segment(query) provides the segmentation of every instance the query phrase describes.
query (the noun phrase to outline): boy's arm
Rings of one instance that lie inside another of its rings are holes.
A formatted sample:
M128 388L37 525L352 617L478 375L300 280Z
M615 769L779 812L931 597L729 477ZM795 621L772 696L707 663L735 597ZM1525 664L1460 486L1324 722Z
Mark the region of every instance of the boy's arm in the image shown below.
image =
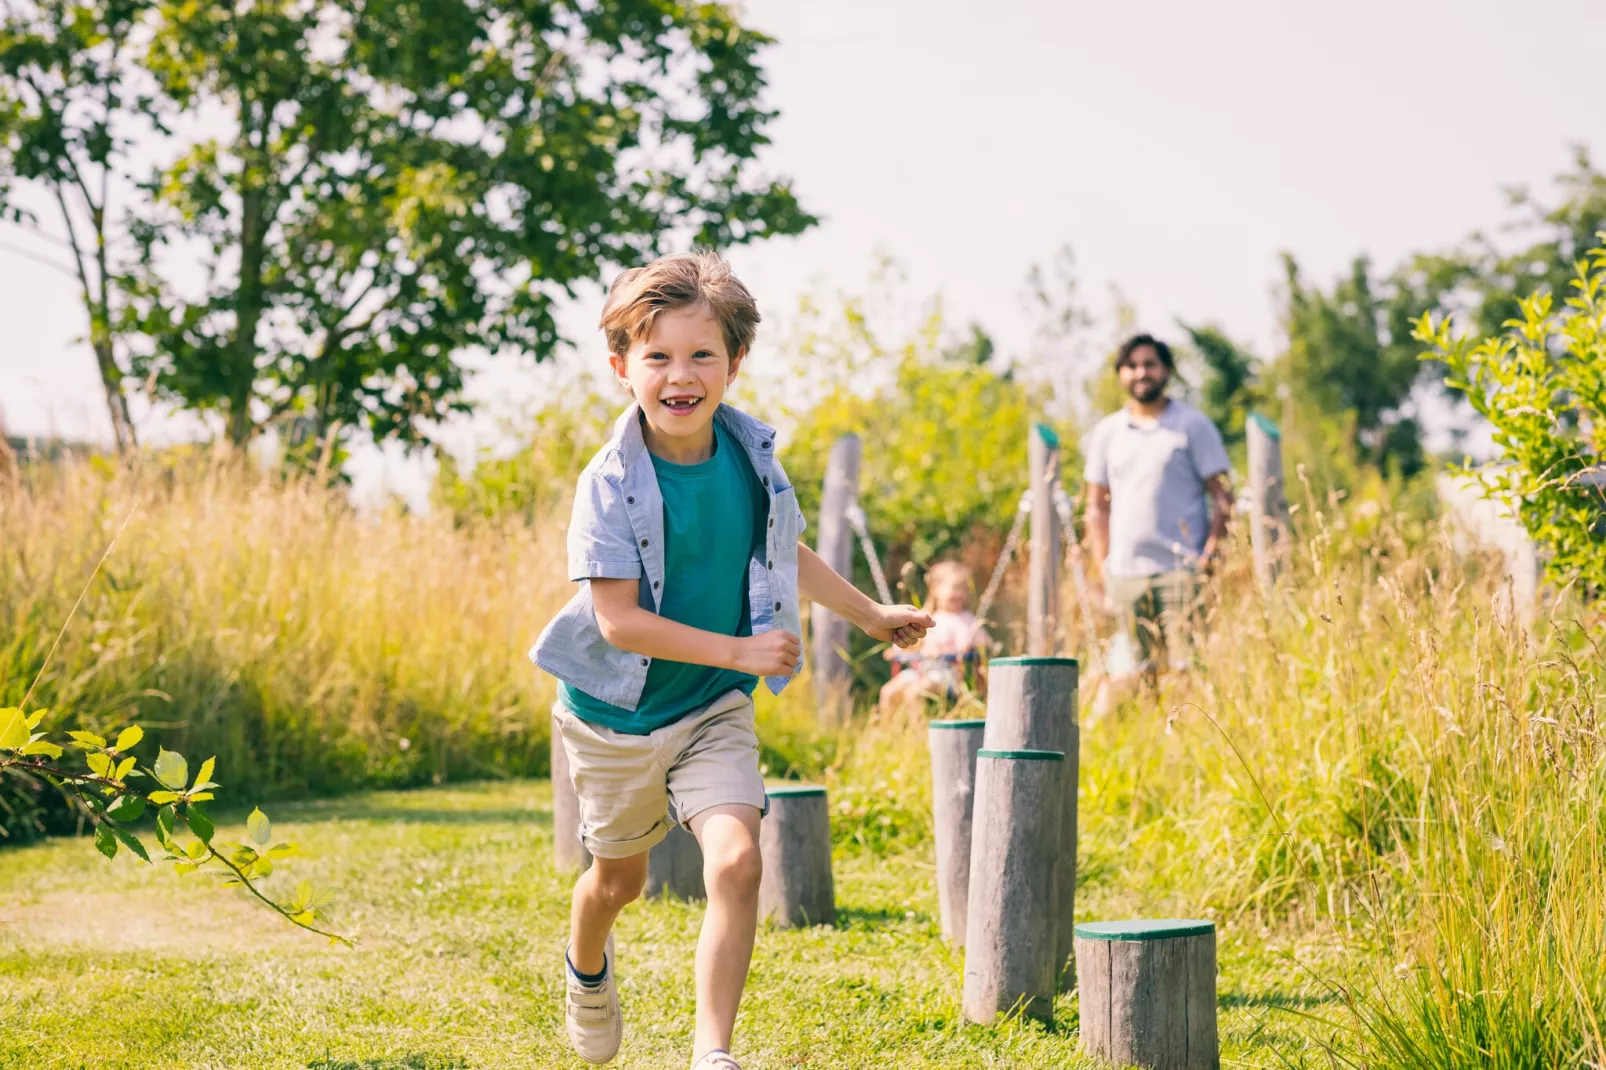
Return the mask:
M755 636L735 637L698 629L668 619L641 607L638 601L638 579L594 579L589 581L598 625L604 639L613 647L651 658L732 670L756 676L790 676L800 670L801 648L799 637L778 629Z
M798 545L798 582L801 597L822 606L853 624L871 637L907 648L916 644L934 623L929 615L913 606L884 606L875 602L838 574L801 540Z

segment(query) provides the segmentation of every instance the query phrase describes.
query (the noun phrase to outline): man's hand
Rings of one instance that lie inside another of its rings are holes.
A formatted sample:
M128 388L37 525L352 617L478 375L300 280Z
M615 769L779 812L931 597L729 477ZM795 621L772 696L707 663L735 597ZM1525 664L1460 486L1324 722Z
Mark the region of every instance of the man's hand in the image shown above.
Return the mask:
M919 643L927 631L934 626L934 620L924 611L909 605L881 606L874 606L874 614L858 625L865 633L878 640L890 642L901 648L909 648Z
M785 631L774 630L757 635L737 638L735 642L735 655L731 667L737 671L756 676L794 676L801 668L801 645L798 636Z

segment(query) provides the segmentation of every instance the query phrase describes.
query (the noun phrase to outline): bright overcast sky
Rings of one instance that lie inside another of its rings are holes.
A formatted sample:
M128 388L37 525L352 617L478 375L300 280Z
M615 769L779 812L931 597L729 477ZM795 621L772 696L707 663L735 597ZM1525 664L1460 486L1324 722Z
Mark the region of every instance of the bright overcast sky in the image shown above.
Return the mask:
M1363 250L1385 267L1409 251L1443 246L1504 218L1502 186L1523 183L1540 188L1569 163L1571 143L1585 143L1606 159L1601 56L1606 54L1606 5L1597 0L1355 0L1339 5L1263 0L1134 4L1007 0L752 0L746 18L780 41L765 57L778 119L766 168L789 176L823 225L803 238L732 253L764 308L784 314L816 280L860 286L877 250L904 261L917 294L941 292L953 317L985 322L1010 353L1024 346L1029 328L1018 299L1025 270L1068 241L1075 249L1089 297L1103 303L1107 283L1118 283L1150 328L1175 334L1175 319L1213 320L1270 355L1278 342L1273 300L1278 250L1292 250L1312 277L1326 281ZM108 426L89 350L72 340L84 327L71 282L0 247L0 285L6 324L0 356L0 401L13 432L106 437ZM554 372L504 366L479 386L484 396L510 397ZM0 227L0 245L27 241L12 228ZM569 319L578 330L595 321L589 307Z

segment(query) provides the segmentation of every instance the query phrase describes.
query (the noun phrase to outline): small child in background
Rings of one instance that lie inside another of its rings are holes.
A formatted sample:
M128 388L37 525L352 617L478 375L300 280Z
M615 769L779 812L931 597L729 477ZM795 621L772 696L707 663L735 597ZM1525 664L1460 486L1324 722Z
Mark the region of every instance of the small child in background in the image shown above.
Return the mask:
M889 647L884 656L908 666L885 684L880 692L879 707L884 714L901 705L930 698L953 702L966 688L963 668L970 655L979 663L992 648L992 641L982 621L970 610L974 582L970 570L960 562L946 561L934 565L927 574L928 607L934 623L915 654Z

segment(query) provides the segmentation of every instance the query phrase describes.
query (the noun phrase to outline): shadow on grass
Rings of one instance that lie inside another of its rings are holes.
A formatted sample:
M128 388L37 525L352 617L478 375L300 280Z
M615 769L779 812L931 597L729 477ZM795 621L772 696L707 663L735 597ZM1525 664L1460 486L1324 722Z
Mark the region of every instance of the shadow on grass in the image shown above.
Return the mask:
M1262 993L1256 994L1228 993L1218 996L1218 1006L1224 1009L1239 1008L1254 1008L1296 1010L1305 1010L1341 1001L1338 993L1304 996L1298 996L1279 993Z
M319 1059L307 1064L308 1070L469 1070L469 1064L458 1059L424 1053L416 1053L397 1057L386 1057L357 1060Z
M920 926L928 926L934 923L934 918L928 913L921 911L910 911L902 909L837 907L835 929L846 931L863 931L881 928L888 925L909 924Z

